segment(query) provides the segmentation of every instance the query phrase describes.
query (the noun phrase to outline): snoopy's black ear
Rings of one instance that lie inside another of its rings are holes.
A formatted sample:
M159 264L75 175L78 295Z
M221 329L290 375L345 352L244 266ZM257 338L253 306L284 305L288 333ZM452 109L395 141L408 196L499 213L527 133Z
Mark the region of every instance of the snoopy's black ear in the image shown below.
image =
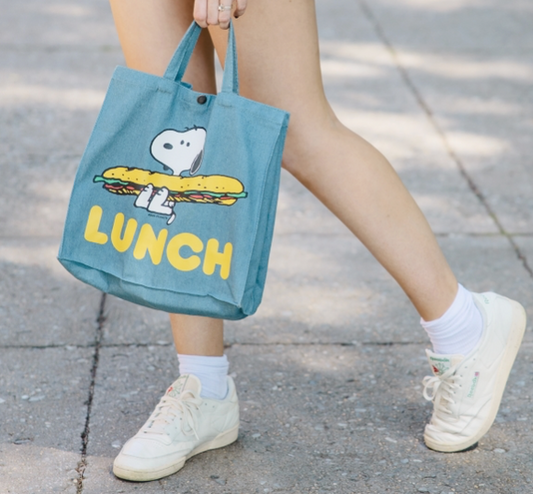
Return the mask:
M195 158L192 165L190 169L190 174L193 175L198 171L202 163L203 155L203 149Z

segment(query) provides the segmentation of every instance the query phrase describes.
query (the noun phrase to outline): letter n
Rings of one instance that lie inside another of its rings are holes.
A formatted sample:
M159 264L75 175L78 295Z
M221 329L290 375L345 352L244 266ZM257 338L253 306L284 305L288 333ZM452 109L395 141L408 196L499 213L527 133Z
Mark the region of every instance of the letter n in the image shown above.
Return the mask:
M214 273L216 265L220 265L220 275L222 279L228 279L230 272L233 248L231 243L226 243L223 252L219 252L219 242L215 239L210 239L207 243L203 267L203 272L207 275L211 275Z
M141 260L146 256L146 252L149 252L153 265L158 265L161 261L168 233L166 229L161 230L157 238L150 224L144 224L141 228L134 250L133 255L136 259Z

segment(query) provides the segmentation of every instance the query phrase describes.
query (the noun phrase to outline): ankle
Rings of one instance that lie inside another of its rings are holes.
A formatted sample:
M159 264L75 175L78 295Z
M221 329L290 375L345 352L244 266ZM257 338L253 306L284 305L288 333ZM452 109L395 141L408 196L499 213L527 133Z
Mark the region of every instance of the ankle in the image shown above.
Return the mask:
M228 390L227 379L229 364L226 355L220 356L202 356L178 354L178 358L180 371L180 375L189 374L195 375L201 381L201 397L205 398L221 400L225 398Z

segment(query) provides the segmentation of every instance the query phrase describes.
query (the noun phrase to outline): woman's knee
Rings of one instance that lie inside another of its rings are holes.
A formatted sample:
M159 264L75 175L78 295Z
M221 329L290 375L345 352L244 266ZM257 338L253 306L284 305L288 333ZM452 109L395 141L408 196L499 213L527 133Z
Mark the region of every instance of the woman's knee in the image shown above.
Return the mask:
M304 177L311 169L325 166L329 160L329 156L333 160L337 159L335 154L341 142L351 134L355 135L340 122L332 111L326 111L319 117L312 118L299 116L291 117L283 154L282 167L298 178Z

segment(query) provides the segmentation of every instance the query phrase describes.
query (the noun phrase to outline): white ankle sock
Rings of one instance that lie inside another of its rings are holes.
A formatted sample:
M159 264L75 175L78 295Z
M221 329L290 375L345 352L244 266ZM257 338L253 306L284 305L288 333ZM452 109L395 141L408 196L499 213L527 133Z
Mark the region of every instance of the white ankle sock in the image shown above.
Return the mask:
M483 331L483 321L481 313L475 304L471 293L459 283L458 292L454 301L450 307L443 316L436 320L427 322L421 319L421 324L428 334L433 346L434 352L440 354L455 354L468 355L475 347L481 338Z
M227 386L227 377L229 365L226 355L220 356L202 356L178 354L180 375L188 374L192 374L200 379L202 386L201 397L221 400L226 397L228 389Z

